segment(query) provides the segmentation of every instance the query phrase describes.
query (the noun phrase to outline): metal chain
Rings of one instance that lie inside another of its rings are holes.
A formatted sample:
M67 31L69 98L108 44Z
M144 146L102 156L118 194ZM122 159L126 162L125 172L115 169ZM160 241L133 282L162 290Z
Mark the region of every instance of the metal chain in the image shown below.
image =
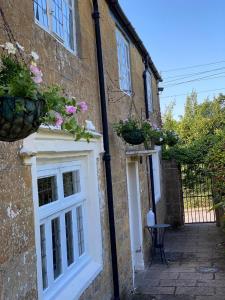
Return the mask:
M0 8L0 14L3 20L3 22L4 28L6 32L10 42L14 44L18 51L21 58L26 65L26 63L24 57L21 50L18 46L16 42L16 40L12 31L6 19L3 11L1 7ZM17 57L16 54L15 56Z

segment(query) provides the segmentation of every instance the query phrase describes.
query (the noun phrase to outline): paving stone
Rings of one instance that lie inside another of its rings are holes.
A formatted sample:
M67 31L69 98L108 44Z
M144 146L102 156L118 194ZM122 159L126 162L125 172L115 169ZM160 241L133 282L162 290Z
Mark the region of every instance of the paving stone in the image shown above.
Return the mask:
M166 236L165 245L167 246L166 251L167 257L172 261L169 261L169 267L160 263L154 263L149 269L144 272L140 287L140 293L148 298L136 298L134 300L140 300L144 299L149 300L219 300L225 300L225 254L223 241L225 240L225 236L221 232L214 224L203 224L201 225L189 225L180 230L173 231L169 231Z
M141 288L146 286L150 287L159 286L160 280L161 279L156 279L146 278L141 281L139 281L139 280L135 282L135 285L138 290L143 289Z
M223 295L225 300L225 284L224 282L224 287L216 287L216 295Z
M197 295L196 300L224 300L225 298L223 294L223 296L221 295L216 295L212 296L206 296L208 297L204 296L198 296Z
M159 273L159 278L162 279L177 279L179 274L180 273L171 272L173 273L165 272L160 274Z
M179 273L179 277L177 278L182 279L191 279L200 280L209 279L207 280L213 279L213 275L211 272L210 274L206 273L199 273L195 272L197 273L191 272L193 273L184 272L186 273Z
M177 279L179 280L167 279L162 279L164 280L160 280L160 286L178 286L176 287L182 286L186 287L191 286L193 287L196 286L197 281L195 280L185 280L181 279L183 280Z
M143 287L142 292L144 294L149 293L147 294L154 295L163 295L167 294L169 295L174 294L175 290L175 287L151 287L145 286L147 287Z
M197 286L202 286L217 287L225 287L225 279L223 280L211 280L197 281ZM225 297L224 298L225 300Z
M216 281L218 279L224 280L225 282L225 272L223 273L217 273L216 272L215 277Z
M187 295L198 296L196 295L205 296L209 296L214 295L214 288L210 287L178 287L177 286L175 295Z
M159 297L154 300L193 300L193 297L189 295L159 295L161 296L157 296Z

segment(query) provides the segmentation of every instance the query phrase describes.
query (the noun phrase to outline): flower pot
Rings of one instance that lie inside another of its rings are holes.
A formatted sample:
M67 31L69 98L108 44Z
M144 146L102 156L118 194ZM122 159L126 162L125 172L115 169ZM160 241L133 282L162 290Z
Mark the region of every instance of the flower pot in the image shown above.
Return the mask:
M132 145L138 145L144 142L145 140L145 138L142 130L140 129L135 129L135 130L123 132L122 135L123 139L128 143Z
M154 144L158 146L161 146L166 143L165 142L164 140L157 139L153 139Z
M43 116L45 109L45 104L44 100L34 100L27 98L7 96L2 96L4 97L0 97L0 141L13 142L25 138L31 134L37 131L41 123L41 117Z

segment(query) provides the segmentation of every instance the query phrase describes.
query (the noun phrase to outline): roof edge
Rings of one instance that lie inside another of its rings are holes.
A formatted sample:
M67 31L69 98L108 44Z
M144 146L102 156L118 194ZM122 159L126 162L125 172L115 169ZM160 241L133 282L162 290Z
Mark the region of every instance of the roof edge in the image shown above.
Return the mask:
M107 3L111 11L116 18L119 22L123 29L128 35L140 53L141 53L143 60L151 69L156 78L157 78L161 83L162 79L149 54L142 41L134 28L125 14L118 1L119 0L106 0Z

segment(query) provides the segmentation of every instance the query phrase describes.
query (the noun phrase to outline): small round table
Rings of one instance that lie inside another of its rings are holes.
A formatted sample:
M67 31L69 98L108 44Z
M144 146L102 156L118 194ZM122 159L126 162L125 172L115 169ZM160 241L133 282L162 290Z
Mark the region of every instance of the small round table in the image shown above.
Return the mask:
M151 264L156 253L156 250L159 249L162 263L164 263L168 264L168 262L165 255L164 242L165 232L165 230L172 226L169 224L156 224L152 226L146 226L151 236L152 241L151 250L152 257L151 260Z

